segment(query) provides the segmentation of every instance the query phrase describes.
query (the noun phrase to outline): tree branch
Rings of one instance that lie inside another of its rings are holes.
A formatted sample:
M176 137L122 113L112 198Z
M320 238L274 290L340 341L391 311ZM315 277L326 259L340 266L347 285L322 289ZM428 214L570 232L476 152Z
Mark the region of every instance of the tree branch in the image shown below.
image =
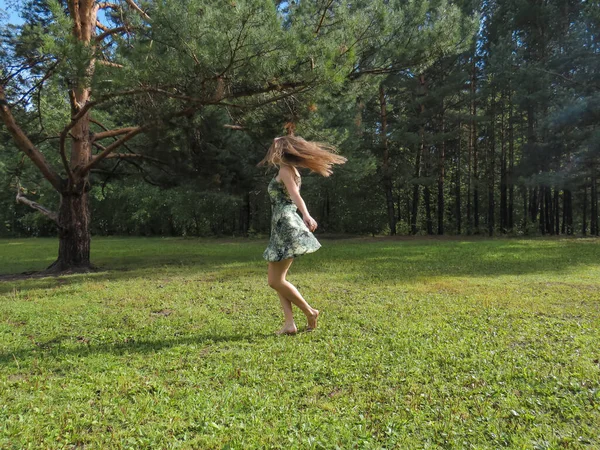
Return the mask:
M98 8L101 9L107 9L109 8L115 10L121 10L120 5L114 3L108 2L101 2L98 4Z
M162 123L171 118L191 115L198 109L197 105L171 114L158 120L151 121L141 126L133 128L133 129L122 137L106 147L87 164L87 165L80 169L78 173L82 176L95 166L117 148L135 136Z
M146 159L152 161L162 164L168 164L168 163L157 158L151 157L146 155L135 153L111 153L104 157L106 159L113 159L120 158L118 159L137 158ZM94 142L94 146L98 148L103 151L107 148ZM97 158L99 155L92 155L92 159Z
M7 102L5 94L4 87L0 85L0 117L1 117L18 148L26 154L33 162L44 176L59 193L62 190L63 182L62 178L52 168L48 163L39 149L38 150L18 125L15 121Z
M92 139L93 141L97 141L105 138L112 137L128 133L134 130L137 127L126 127L124 128L116 129L108 131L101 132L93 134L93 138Z
M24 204L40 212L44 215L49 218L53 221L59 226L58 214L56 212L52 211L40 204L27 198L21 194L21 187L19 181L17 181L17 187L16 202Z
M99 64L111 67L122 68L124 67L124 65L110 61L106 60L96 60L96 63Z
M109 128L97 120L94 119L90 117L90 122L95 124L102 128L105 131L110 131ZM105 147L104 147L97 143L92 140L92 144L98 148L102 149L103 151ZM134 152L129 148L127 144L123 144L124 147L132 153ZM117 137L113 137L114 140L117 140Z
M106 30L95 38L98 43L108 36L113 35L111 34L119 33L124 31L128 31L127 27L123 26L120 26L115 28Z
M110 29L99 21L96 22L96 27L100 28L102 31L106 31Z
M126 0L127 4L128 4L142 16L146 21L150 22L151 20L152 19L132 0Z
M317 35L321 28L327 11L333 2L333 0L329 0L327 4L324 9L323 13L321 17L317 27L315 31L315 35Z
M163 161L157 158L151 157L146 155L134 153L112 153L108 155L107 154L106 158L118 158L122 159L129 158L139 158L144 159L162 164L169 164L165 161Z
M92 160L85 166L79 170L79 175L83 176L101 160L108 156L108 154L132 138L146 129L151 127L148 123L144 126L136 127L122 137L103 149L99 154L94 156Z

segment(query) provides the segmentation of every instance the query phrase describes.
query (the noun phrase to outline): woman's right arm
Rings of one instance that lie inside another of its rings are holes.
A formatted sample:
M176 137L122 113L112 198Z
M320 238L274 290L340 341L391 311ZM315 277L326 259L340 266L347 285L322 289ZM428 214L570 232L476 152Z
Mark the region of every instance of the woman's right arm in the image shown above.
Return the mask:
M290 197L297 207L302 215L304 221L310 231L314 231L317 227L317 223L310 215L305 203L300 194L299 188L294 179L295 173L293 169L287 166L282 165L279 173L282 181L285 185L290 195Z

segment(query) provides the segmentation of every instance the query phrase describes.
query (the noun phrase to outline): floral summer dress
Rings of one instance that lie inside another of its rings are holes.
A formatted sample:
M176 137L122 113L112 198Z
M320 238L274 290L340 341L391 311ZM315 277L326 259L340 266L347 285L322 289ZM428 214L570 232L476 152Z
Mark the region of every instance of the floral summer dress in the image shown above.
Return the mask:
M271 233L269 243L263 254L263 258L270 262L275 262L305 254L314 252L322 246L305 224L302 218L297 212L297 208L292 200L284 183L277 181L275 175L269 184L267 189L270 197L272 214L271 225Z

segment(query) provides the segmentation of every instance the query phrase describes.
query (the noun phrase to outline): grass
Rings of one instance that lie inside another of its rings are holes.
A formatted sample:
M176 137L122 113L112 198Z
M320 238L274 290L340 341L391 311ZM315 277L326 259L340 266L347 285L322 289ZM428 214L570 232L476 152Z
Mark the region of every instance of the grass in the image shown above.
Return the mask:
M591 449L600 448L600 241L596 239L401 240L385 239L322 240L323 249L296 259L287 277L323 315L316 332L279 337L272 334L283 321L278 299L266 282L266 263L260 258L267 241L139 238L93 238L92 260L107 270L92 274L0 282L0 448L137 449L143 448L228 449L270 448L375 449L449 448L466 449ZM55 239L0 240L0 274L42 269L53 261L58 248ZM298 311L297 321L301 330L306 325Z

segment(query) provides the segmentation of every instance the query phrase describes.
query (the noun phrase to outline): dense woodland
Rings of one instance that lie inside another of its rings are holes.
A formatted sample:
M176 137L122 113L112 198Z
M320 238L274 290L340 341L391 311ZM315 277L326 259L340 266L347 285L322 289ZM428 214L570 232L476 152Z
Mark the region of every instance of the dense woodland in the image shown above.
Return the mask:
M492 235L511 234L598 235L598 178L600 170L600 2L579 0L432 1L237 1L233 2L173 1L108 2L32 0L21 8L24 24L15 27L4 17L0 58L4 125L0 130L0 236L56 236L65 226L66 183L75 186L80 172L89 209L83 212L92 235L252 236L269 234L270 205L265 189L274 172L255 167L275 136L292 132L307 139L332 142L349 161L327 179L303 172L302 194L319 227L316 233ZM98 17L86 34L84 9L90 7ZM39 156L56 172L44 171ZM61 181L52 175L63 169Z

